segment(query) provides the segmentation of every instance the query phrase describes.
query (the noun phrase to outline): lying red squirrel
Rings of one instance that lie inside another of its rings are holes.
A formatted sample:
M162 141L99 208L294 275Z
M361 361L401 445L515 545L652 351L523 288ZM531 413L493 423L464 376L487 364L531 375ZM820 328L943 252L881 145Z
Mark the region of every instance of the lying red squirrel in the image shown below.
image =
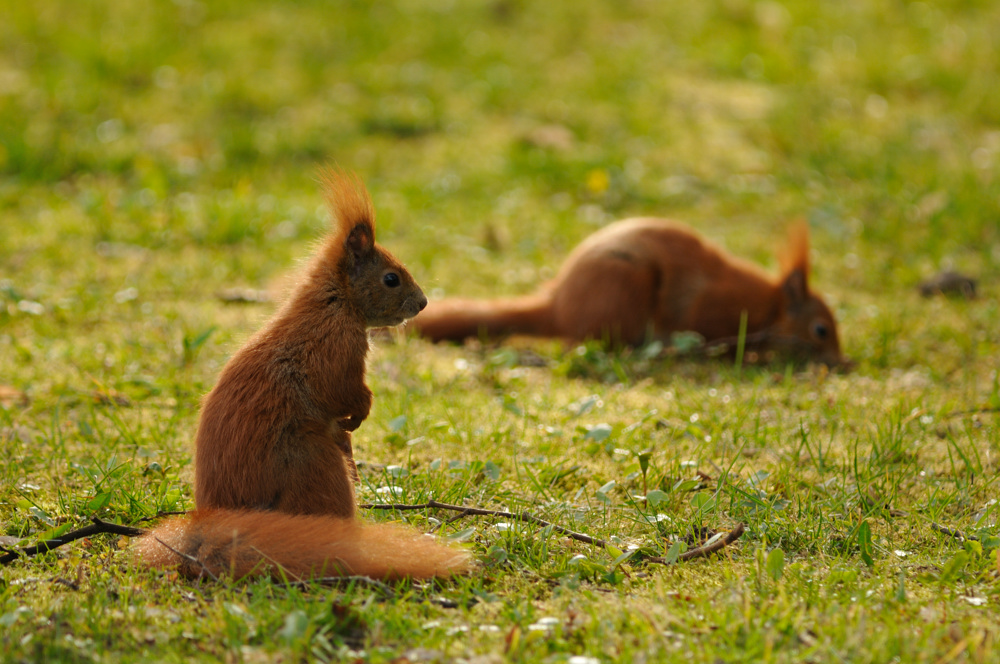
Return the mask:
M657 218L636 218L615 222L586 238L568 257L555 278L533 295L493 300L447 299L431 303L409 325L421 335L435 341L518 334L579 340L592 339L606 340L615 345L640 345L655 338L667 343L674 332L694 331L708 342L729 341L735 345L744 315L746 340L755 347L785 350L833 365L843 362L834 316L822 299L808 289L808 231L804 223L792 226L781 274L777 279L752 263L731 255L677 223Z
M196 440L195 513L165 522L139 540L136 551L143 564L154 568L175 567L186 577L229 575L236 578L266 574L297 579L315 576L359 575L383 578L448 576L469 570L468 554L405 527L361 523L356 514L351 434L369 414L373 395L365 383L365 365L369 344L366 328L396 325L420 312L427 298L404 267L374 240L374 209L364 185L354 176L329 171L322 177L335 226L306 269L303 280L280 311L231 358L203 404Z

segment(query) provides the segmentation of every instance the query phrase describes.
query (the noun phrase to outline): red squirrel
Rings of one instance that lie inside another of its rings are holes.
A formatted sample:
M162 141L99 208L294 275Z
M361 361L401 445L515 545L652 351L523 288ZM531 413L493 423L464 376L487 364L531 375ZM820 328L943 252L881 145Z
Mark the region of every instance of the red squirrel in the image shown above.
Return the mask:
M780 277L773 277L754 264L729 254L683 226L664 219L636 218L615 222L588 237L572 251L553 280L536 293L526 296L484 301L451 298L431 303L409 326L430 340L460 340L479 336L494 337L515 334L564 338L570 340L599 339L618 345L638 345L654 339L669 343L672 332L694 331L707 341L736 343L744 313L746 342L755 347L791 351L833 365L843 362L833 312L808 287L808 231L804 223L792 226Z
M369 414L373 396L365 381L365 365L369 344L367 328L398 325L426 307L426 297L402 264L375 242L375 211L366 190L358 177L332 170L322 173L325 196L334 218L333 228L305 270L302 281L276 315L232 356L203 404L195 443L195 512L166 522L138 540L137 549L141 562L154 569L174 566L188 578L227 574L237 578L267 574L301 579L313 576L358 575L389 579L447 576L468 571L468 554L404 527L362 523L356 516L351 434Z

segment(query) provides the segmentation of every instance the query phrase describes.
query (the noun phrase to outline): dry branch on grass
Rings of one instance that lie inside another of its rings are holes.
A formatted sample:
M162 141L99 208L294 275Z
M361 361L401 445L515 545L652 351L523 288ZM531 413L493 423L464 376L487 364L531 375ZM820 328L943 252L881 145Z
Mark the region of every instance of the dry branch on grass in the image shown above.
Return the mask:
M459 518L470 515L492 516L511 519L535 524L544 527L550 527L555 531L575 540L605 548L608 544L603 540L579 533L534 516L527 512L519 514L500 510L491 510L444 503L430 499L428 502L419 504L365 504L358 507L365 509L407 511L434 508L460 512Z
M680 554L676 560L683 561L707 556L718 551L731 544L741 537L745 531L745 527L743 523L739 523L723 537L699 547L692 549ZM652 562L667 564L671 564L664 557L653 557L646 559Z
M943 534L953 537L962 541L967 540L974 541L978 541L978 537L972 535L968 535L959 530L940 525L940 524L932 522L931 525L932 529Z
M555 531L576 540L603 548L607 547L606 541L573 531L534 516L527 512L515 513L499 510L491 510L461 506L430 500L425 503L417 504L366 504L358 506L365 509L394 510L404 511L435 508L461 512L458 516L448 521L450 522L468 515L492 516L517 520L551 528ZM681 561L707 556L731 544L741 537L745 530L744 524L740 523L725 536L707 545L690 550L677 557ZM668 564L667 559L660 557L649 557L646 561Z
M198 578L200 579L202 574L206 575L214 581L218 582L218 576L213 573L202 561L195 557L180 551L169 545L158 537L155 537L156 541L170 551L181 558L199 567L201 571Z
M20 549L3 549L4 553L0 557L0 564L6 565L21 557L29 557L52 550L70 542L103 533L109 533L132 537L144 534L146 531L140 528L109 523L94 517L92 519L93 524L75 531L67 532L59 537L43 541L33 546Z
M518 513L457 505L430 500L419 504L365 504L358 506L363 509L407 511L430 509L442 509L460 513L447 522L452 522L470 515L500 517L528 523L551 529L571 539L607 549L607 541L577 532L524 512ZM52 550L73 541L101 533L110 533L133 537L145 534L146 529L109 523L93 517L93 524L84 528L66 533L61 536L21 549L5 549L1 547L0 564L6 565L20 558L32 556ZM740 523L724 537L704 546L687 551L677 558L681 561L709 555L736 541L744 532L744 525ZM666 558L650 556L647 561L667 564ZM161 542L165 546L184 558L196 561ZM954 534L950 530L937 526L938 531ZM964 537L959 532L956 536ZM184 514L173 512L169 514Z
M1000 407L990 406L984 406L976 408L957 410L952 411L946 414L944 418L954 418L972 415L998 413L1000 413Z

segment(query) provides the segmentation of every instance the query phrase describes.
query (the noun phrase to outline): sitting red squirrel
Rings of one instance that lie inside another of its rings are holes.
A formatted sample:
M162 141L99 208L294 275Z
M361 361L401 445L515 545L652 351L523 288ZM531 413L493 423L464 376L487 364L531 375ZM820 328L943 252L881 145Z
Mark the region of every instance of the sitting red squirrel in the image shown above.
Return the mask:
M175 567L186 577L230 575L236 578L265 574L300 579L316 576L359 575L381 578L431 578L468 571L468 554L407 528L363 523L356 518L351 434L369 414L373 395L365 383L365 362L369 344L366 328L397 325L424 309L426 297L405 268L374 240L374 211L369 195L358 178L332 171L323 175L326 196L334 217L334 228L307 267L301 283L278 313L232 356L203 404L196 440L195 469L195 512L166 522L138 540L137 555L145 565L156 568Z
M744 314L746 341L755 347L789 351L833 365L843 362L834 316L822 299L808 289L808 231L804 223L792 226L780 277L776 278L750 262L731 255L679 224L657 218L636 218L615 222L586 238L568 257L555 278L533 295L493 300L446 299L431 303L409 325L421 335L434 341L512 335L558 337L570 340L596 339L633 346L655 339L668 343L674 332L693 331L711 342L736 344Z

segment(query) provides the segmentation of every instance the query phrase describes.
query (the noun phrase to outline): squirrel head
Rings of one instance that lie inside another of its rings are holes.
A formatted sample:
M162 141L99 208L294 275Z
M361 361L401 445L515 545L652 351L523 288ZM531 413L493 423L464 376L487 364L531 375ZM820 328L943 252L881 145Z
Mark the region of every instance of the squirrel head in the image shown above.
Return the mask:
M405 267L386 250L375 242L375 212L370 196L358 175L335 169L326 169L320 174L323 190L333 218L333 231L327 239L322 254L326 274L324 287L327 305L334 305L341 297L349 300L364 318L366 327L381 327L397 325L419 313L428 303L425 295Z
M809 251L808 228L805 222L798 222L790 228L788 246L782 257L782 268L780 282L782 312L778 320L768 331L775 337L775 345L787 345L792 352L818 360L831 366L848 363L841 354L838 332L833 313L821 298L810 291L808 285L809 263Z

